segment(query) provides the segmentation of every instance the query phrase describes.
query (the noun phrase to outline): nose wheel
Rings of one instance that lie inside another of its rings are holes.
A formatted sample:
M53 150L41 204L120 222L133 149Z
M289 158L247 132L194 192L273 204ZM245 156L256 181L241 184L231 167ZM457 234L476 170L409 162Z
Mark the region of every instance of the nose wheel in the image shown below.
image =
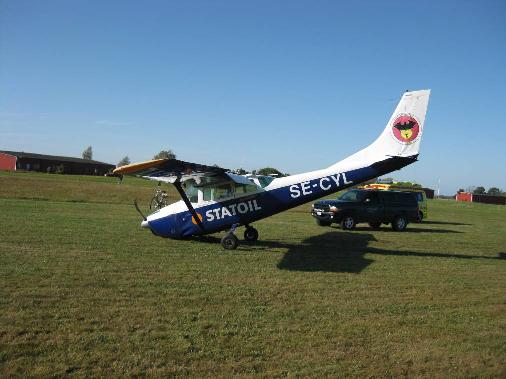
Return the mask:
M229 250L234 250L238 247L239 243L238 239L234 234L238 226L237 224L234 224L229 232L221 239L221 243L224 249ZM252 227L247 225L244 234L244 239L249 242L253 242L258 240L259 233L256 229Z

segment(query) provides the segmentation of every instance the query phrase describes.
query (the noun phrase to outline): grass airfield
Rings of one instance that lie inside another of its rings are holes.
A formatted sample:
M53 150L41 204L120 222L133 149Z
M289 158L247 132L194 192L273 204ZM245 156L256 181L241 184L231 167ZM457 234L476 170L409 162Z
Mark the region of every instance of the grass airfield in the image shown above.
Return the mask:
M193 240L177 241L158 238L140 227L140 218L131 204L136 197L145 211L156 183L127 177L120 186L111 178L0 172L0 377L93 377L97 376L210 377L400 377L506 377L506 207L435 200L429 202L430 219L421 224L409 224L407 232L395 233L387 226L376 232L364 226L350 232L316 226L306 205L255 223L261 238L255 245L242 242L236 251L224 251L219 242L220 234Z

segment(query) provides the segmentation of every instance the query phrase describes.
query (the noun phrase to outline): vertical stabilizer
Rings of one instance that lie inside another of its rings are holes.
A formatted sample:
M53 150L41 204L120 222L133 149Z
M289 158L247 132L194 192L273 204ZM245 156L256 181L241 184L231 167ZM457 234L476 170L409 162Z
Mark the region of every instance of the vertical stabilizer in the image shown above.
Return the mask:
M390 157L416 157L419 153L420 144L423 132L430 91L431 90L407 91L402 96L395 110L382 133L371 145L331 167L335 168L343 166L350 167L363 167Z

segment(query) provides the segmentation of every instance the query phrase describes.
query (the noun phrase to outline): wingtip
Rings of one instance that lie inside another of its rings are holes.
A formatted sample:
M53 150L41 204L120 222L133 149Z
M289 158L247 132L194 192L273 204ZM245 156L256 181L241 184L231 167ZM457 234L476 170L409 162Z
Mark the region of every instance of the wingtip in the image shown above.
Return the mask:
M157 160L143 161L145 162L134 163L127 165L121 166L113 170L113 173L118 174L127 174L138 171L138 170L148 168L153 166L157 164L162 161L164 161L167 159L155 159Z

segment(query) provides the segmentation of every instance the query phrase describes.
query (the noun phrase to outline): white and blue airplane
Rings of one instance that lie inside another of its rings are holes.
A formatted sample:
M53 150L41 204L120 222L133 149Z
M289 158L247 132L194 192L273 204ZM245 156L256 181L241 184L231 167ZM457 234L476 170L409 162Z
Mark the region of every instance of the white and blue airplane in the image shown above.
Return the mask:
M238 239L234 234L237 227L245 226L244 238L248 241L257 241L258 233L251 223L281 212L399 169L417 161L429 98L431 90L418 90L405 92L381 135L367 147L341 161L323 169L279 178L265 177L249 178L219 167L190 163L174 159L160 159L123 166L113 170L117 174L132 174L160 182L172 183L179 193L182 200L166 206L145 217L135 203L136 207L143 219L141 226L149 229L158 236L178 239L198 235L202 235L228 230L227 234L221 240L223 247L227 249L235 249L238 245Z

